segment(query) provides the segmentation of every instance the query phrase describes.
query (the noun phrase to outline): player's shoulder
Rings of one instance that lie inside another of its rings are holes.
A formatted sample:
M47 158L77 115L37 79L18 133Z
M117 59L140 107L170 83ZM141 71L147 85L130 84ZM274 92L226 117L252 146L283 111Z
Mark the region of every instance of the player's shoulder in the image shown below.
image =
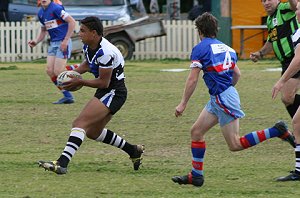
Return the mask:
M60 12L60 11L64 10L64 7L62 5L54 3L55 2L51 2L50 6L49 4L51 10Z
M102 39L100 43L102 48L110 48L112 44L112 43L109 42L106 38L102 37Z
M295 11L291 10L291 7L289 2L280 2L278 5L277 9L280 10L285 10L286 12L289 11L293 12Z
M209 39L205 38L203 39L197 44L193 47L193 51L196 50L206 49L206 48L209 44L208 40Z
M111 55L115 54L119 54L119 49L109 41L106 38L102 37L101 46L102 49L104 54L111 54Z

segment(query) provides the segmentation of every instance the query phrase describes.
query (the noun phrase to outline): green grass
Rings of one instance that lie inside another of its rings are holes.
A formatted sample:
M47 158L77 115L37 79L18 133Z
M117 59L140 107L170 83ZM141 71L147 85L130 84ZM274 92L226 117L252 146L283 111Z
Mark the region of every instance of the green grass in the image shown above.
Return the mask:
M203 187L179 186L171 181L172 175L185 174L191 169L190 139L189 130L208 99L207 90L201 80L182 118L175 118L174 111L181 98L188 71L180 72L161 72L162 69L188 68L190 62L166 60L164 61L126 62L126 80L129 93L127 103L116 115L107 127L116 132L131 143L144 143L146 147L143 164L139 171L133 171L131 163L125 153L113 147L95 142L86 138L80 149L73 158L66 175L60 176L44 171L37 166L36 160L55 160L59 156L69 135L71 124L86 103L94 93L93 89L85 87L74 93L77 103L70 105L52 105L51 103L61 96L45 74L43 62L33 63L0 63L1 96L0 101L1 114L0 121L0 187L0 197L38 197L77 197L170 197L237 198L300 197L300 182L277 183L274 178L288 174L288 170L293 170L295 162L293 149L286 143L275 138L247 150L239 152L229 151L218 126L214 127L206 136L207 150L205 158L205 183ZM286 120L291 127L290 119L279 97L275 100L271 100L271 89L281 72L265 72L266 68L280 67L278 62L269 60L254 64L248 61L239 61L242 77L237 86L246 116L241 122L241 135L271 126L279 119ZM83 78L90 78L91 74L85 74Z

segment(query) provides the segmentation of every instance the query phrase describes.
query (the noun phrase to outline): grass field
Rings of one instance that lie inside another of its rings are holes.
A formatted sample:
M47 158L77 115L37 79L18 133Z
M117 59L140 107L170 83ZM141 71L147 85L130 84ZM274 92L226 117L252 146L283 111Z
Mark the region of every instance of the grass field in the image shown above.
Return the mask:
M103 197L163 197L242 198L252 197L271 198L284 197L295 198L300 196L300 182L279 183L274 181L276 177L285 175L294 168L294 151L288 144L275 138L247 150L239 152L230 152L217 126L207 134L207 147L204 165L205 175L204 187L180 186L171 181L172 175L185 174L191 169L190 141L189 130L208 98L207 90L201 80L182 118L175 118L174 111L181 98L188 71L176 72L164 72L160 69L173 69L188 68L189 61L170 61L126 62L126 80L129 93L127 102L109 124L108 128L116 132L131 143L143 143L146 147L143 164L139 171L133 171L131 162L125 153L113 147L98 143L86 138L80 149L73 158L66 175L60 176L44 171L36 165L36 160L55 160L59 156L69 135L72 121L94 93L93 89L85 87L74 93L77 102L71 105L56 105L50 104L61 96L44 73L44 63L18 63L8 64L0 63L0 106L1 110L0 125L1 136L0 141L0 198L16 197L37 198L41 197L76 198L86 197L90 198ZM271 89L281 72L268 72L264 69L280 67L277 61L265 61L255 64L248 61L240 61L239 66L243 75L237 86L246 116L241 122L241 135L271 126L279 119L285 120L291 126L289 117L279 99L271 100ZM83 78L90 78L91 74L85 74Z

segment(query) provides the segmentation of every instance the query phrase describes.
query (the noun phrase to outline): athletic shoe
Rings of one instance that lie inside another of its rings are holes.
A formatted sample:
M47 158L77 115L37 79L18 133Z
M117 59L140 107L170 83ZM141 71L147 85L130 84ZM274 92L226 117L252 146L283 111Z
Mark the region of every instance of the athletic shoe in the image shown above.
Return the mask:
M134 170L138 170L140 165L143 163L141 163L142 159L142 154L144 153L145 147L144 145L134 145L135 149L134 153L131 157L130 155L130 160L131 160L133 164Z
M289 175L280 177L275 180L278 181L283 181L281 182L286 181L300 181L300 174L296 173L294 172L296 171L291 171Z
M189 184L191 184L197 187L201 187L203 185L204 181L204 179L202 175L200 176L193 176L192 173L187 174L189 175L181 176L176 176L172 177L172 181L181 185L184 184L184 185Z
M60 166L58 161L47 161L49 162L44 161L40 160L42 161L38 161L39 167L42 167L46 170L54 172L57 174L66 174L67 172L67 168L63 167Z
M280 134L278 137L285 141L287 141L294 149L296 146L295 141L295 137L293 135L288 129L287 125L282 121L278 121L275 125L274 127L278 129Z
M52 103L54 104L70 104L75 102L73 98L64 97L55 102Z

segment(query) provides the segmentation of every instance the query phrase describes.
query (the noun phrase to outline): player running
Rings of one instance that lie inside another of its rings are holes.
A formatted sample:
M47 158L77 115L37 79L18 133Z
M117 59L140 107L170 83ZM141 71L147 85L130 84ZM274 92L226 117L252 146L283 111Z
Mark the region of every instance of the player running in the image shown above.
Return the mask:
M41 24L41 30L38 36L35 40L31 40L27 43L30 47L34 47L44 39L48 32L50 36L50 45L48 49L47 62L47 66L46 71L51 80L54 84L63 93L63 98L62 98L52 104L67 104L74 103L74 99L72 95L68 90L64 90L57 86L57 77L61 72L65 70L66 63L68 58L70 58L72 48L71 37L75 28L75 20L64 10L63 6L55 3L50 0L41 0L40 2L41 8L38 13L38 17Z
M202 186L204 182L203 170L204 158L206 149L205 136L206 132L214 126L219 123L224 137L230 150L233 151L240 151L256 145L270 138L278 137L289 142L295 148L294 138L287 128L284 122L280 121L272 127L257 131L254 131L242 137L239 136L239 118L244 117L244 113L241 109L239 95L235 87L240 77L240 71L237 65L237 57L236 53L233 49L216 39L218 28L218 22L216 18L209 13L204 13L196 19L195 23L201 40L201 42L194 47L191 54L191 70L186 82L185 89L181 101L175 110L175 116L178 117L182 115L197 85L201 69L203 72L203 78L210 94L210 99L193 125L191 131L192 170L188 175L180 176L175 176L171 179L176 183L183 184L191 184L198 187Z
M262 48L258 51L250 54L250 59L255 62L262 58L269 53L274 52L277 58L280 62L282 67L282 74L286 71L292 60L294 55L293 43L291 37L300 26L300 25L296 18L295 12L296 8L297 0L290 0L287 2L282 2L279 0L260 0L263 6L268 15L267 22L268 32L268 36L267 40ZM300 95L297 93L300 88L300 71L293 75L284 86L281 92L281 100L289 114L291 118L293 118L300 104Z
M74 78L66 83L64 87L67 90L81 85L97 89L96 92L90 101L88 102L79 115L73 122L70 136L66 145L59 159L55 161L38 161L39 165L47 170L52 171L58 174L66 174L68 164L84 140L85 136L97 142L102 142L116 147L121 149L128 154L133 164L134 170L138 170L140 166L144 149L144 145L133 145L129 143L124 139L105 127L112 118L115 113L120 110L127 98L127 89L125 85L124 64L124 59L121 53L116 47L103 37L103 27L101 21L96 17L87 17L81 21L79 36L84 44L83 48L85 56L85 60L74 70L81 74L87 72L91 72L96 78L89 80Z
M297 73L299 73L300 67L300 46L299 48L300 40L300 29L298 29L292 37L293 44L295 49L295 55L288 68L281 78L277 81L272 90L272 98L275 99L277 95L283 88L292 77ZM294 132L296 144L295 153L295 169L292 171L286 176L284 176L277 178L277 181L300 181L300 110L299 107L294 116L292 121ZM300 4L298 1L297 7L296 14L298 22L300 21Z

